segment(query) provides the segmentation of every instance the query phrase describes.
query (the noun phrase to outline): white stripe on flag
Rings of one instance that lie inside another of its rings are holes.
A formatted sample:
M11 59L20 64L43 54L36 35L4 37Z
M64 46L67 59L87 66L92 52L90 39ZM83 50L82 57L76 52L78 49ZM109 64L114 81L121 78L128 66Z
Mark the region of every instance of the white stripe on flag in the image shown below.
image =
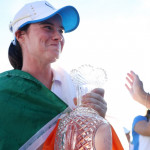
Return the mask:
M50 121L43 127L34 135L20 148L18 149L21 150L37 150L45 141L54 128L59 118L61 118L72 110L70 107L67 107L63 112L59 114L54 118Z

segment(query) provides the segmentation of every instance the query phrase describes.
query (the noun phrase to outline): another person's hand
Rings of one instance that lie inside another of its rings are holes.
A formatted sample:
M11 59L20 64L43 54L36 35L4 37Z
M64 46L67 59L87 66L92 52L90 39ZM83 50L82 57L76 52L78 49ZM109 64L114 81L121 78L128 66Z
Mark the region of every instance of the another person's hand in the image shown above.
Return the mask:
M143 84L141 80L139 78L137 74L135 74L132 70L129 74L128 72L127 75L126 79L130 86L130 88L126 83L125 85L131 95L133 99L142 104L143 104L146 99L146 93L143 88Z
M107 104L105 100L104 99L104 89L98 88L97 88L93 90L89 93L85 94L82 98L82 104L83 106L87 106L92 108L98 112L100 116L102 116L104 119L106 114L107 108Z

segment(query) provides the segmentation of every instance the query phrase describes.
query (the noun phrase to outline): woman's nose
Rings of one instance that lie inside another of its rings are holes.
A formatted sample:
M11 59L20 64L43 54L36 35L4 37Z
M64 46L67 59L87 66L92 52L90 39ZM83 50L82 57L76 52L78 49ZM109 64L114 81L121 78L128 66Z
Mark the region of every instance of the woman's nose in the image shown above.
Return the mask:
M63 41L61 40L63 40L63 36L61 32L60 34L60 31L56 29L54 32L53 36L53 40Z

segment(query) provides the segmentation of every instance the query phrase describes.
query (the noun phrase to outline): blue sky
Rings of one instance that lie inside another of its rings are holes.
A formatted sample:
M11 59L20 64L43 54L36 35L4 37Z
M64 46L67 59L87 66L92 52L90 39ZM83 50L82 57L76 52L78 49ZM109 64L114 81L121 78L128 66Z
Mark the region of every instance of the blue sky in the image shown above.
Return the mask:
M125 88L125 79L126 73L132 70L139 74L140 77L144 83L144 87L146 91L150 91L150 87L149 82L150 73L148 70L150 62L149 63L150 39L150 4L149 0L52 0L48 2L50 2L57 8L67 5L72 5L77 8L80 14L80 24L77 30L71 33L65 35L65 46L61 57L58 62L65 68L69 70L78 66L85 63L91 64L100 67L104 68L107 72L108 76L108 81L106 85L106 91L105 98L108 103L108 114L113 116L120 120L122 124L130 128L134 116L145 112L145 108L139 104L133 101L127 90ZM12 34L9 30L8 26L13 17L16 12L24 3L32 1L33 0L1 0L0 3L0 43L0 54L1 58L0 61L0 72L7 70L11 68L8 62L7 56L8 48L9 44L13 38Z

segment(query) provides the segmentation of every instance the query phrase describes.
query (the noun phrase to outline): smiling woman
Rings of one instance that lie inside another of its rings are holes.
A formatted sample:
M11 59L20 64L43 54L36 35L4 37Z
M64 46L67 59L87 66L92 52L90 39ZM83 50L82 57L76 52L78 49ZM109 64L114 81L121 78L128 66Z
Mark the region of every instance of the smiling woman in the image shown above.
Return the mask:
M76 107L73 100L76 96L76 92L69 74L62 69L53 67L50 65L59 58L60 51L62 51L64 43L63 30L66 32L70 32L76 29L79 23L79 15L76 9L71 6L66 6L56 10L52 5L45 1L35 1L24 6L15 16L13 20L10 24L10 29L15 37L9 48L9 56L10 62L14 68L14 70L7 71L0 74L0 99L0 114L1 112L0 121L1 126L0 131L0 139L3 139L3 142L0 142L0 149L42 149L44 143L49 134L53 132L59 117L65 111L70 111ZM90 92L83 105L88 105L89 102L96 112L103 117L105 117L107 105L104 99L104 90L99 88ZM110 139L110 143L112 143L111 132L110 126L108 125L109 134L107 135ZM113 146L110 144L109 149ZM7 118L5 122L3 120ZM15 131L16 127L18 131ZM50 145L49 148L53 148Z
M5 85L0 87L0 109L3 113L0 118L1 128L0 135L0 139L3 139L3 142L0 142L0 149L27 149L33 141L29 139L45 125L50 121L48 128L48 135L55 125L57 120L62 112L69 106L72 110L74 106L73 100L75 93L69 75L62 69L52 68L51 64L56 61L59 57L60 52L63 48L64 43L63 30L66 32L70 32L76 29L79 23L79 15L76 9L71 6L66 6L56 10L52 5L45 1L39 1L27 4L15 15L13 20L10 24L10 29L15 37L9 48L9 59L14 69L0 74L0 85ZM35 144L33 150L40 146L45 141L42 141ZM44 140L46 139L45 132L43 136L43 129L40 133L40 137ZM8 118L6 122L3 122L4 118ZM70 90L66 87L70 85ZM14 131L16 127L18 131ZM7 117L11 114L11 117Z
M65 112L71 111L75 108L74 99L76 99L76 91L69 74L61 68L52 67L52 65L59 57L60 51L62 51L64 43L63 30L67 33L76 29L79 24L79 15L77 10L72 6L66 6L56 10L49 2L41 0L43 1L37 1L27 4L18 11L10 25L10 29L14 35L14 39L9 48L9 56L10 62L15 69L7 71L0 74L0 125L1 123L0 132L0 148L3 149L18 149L22 150L27 149L45 149L45 141L52 142L52 146L48 144L48 148L54 149L53 141L55 140L55 133L60 116ZM100 88L96 88L89 92L82 100L84 104L94 109L98 116L105 117L107 109L107 104L104 99L104 90ZM123 149L119 140L116 135L117 142L114 143L112 139L111 133L116 133L111 130L111 126L109 123L105 137L109 137L109 144L107 148L104 141L108 141L103 137L102 130L98 129L95 140L91 139L93 142L95 147L100 147L104 150L111 150L118 142L121 149ZM49 140L47 137L52 136L53 140ZM101 143L99 146L99 139L101 136ZM89 133L90 128L88 128L87 133L88 135Z
M60 16L57 15L53 17L49 19L48 19L46 24L42 23L42 24L37 23L31 24L27 32L23 32L19 30L16 33L16 38L22 46L23 56L23 65L22 70L26 70L24 69L30 64L34 64L39 65L42 67L43 67L47 64L55 62L59 57L59 54L63 48L64 43L63 36L63 31L61 27L62 25Z

